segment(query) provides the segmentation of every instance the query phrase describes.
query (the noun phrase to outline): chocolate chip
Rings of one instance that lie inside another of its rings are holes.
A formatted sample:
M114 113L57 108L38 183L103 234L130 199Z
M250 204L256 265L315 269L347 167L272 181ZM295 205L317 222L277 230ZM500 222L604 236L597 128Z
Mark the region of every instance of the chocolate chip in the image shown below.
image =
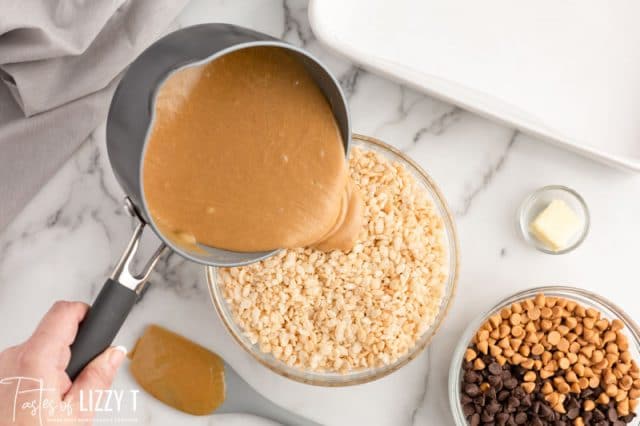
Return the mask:
M607 415L608 419L612 422L614 422L618 420L618 415L616 410L614 406L610 406L608 410L607 411Z
M545 404L541 404L540 409L540 414L543 419L549 420L553 419L554 415L552 408Z
M515 417L515 423L519 425L525 424L527 422L528 416L523 412L519 412Z
M510 409L514 409L520 406L520 402L517 398L512 396L512 397L509 398L507 402L507 407Z
M502 407L501 406L500 404L495 401L492 401L486 408L489 413L493 415L494 415L500 411Z
M517 398L519 399L523 399L524 398L526 394L522 387L518 386L514 389L513 395Z
M578 408L572 408L568 410L567 411L566 416L571 420L573 420L578 417L580 413L580 409Z
M485 410L482 414L481 417L482 422L486 424L486 423L495 421L494 420L494 416Z
M470 383L464 386L464 391L467 395L471 397L475 397L480 394L481 390L480 390L479 386L474 383Z
M510 392L505 390L500 392L499 391L497 398L498 401L502 402L509 398L510 394Z
M510 417L510 415L506 413L500 413L496 415L495 420L496 418L496 423L500 426L505 426L507 423Z
M594 421L599 422L605 419L606 418L603 412L598 408L596 408L593 412L593 419Z
M470 426L479 426L480 424L480 416L478 413L474 413L469 420L469 422Z
M502 373L502 367L496 362L492 362L494 363L489 364L488 368L489 372L493 375L498 375Z
M468 383L474 383L481 382L482 377L474 371L472 370L468 370L467 372L466 370L464 377L464 381Z
M517 379L512 377L506 380L504 380L503 384L505 388L511 390L517 387L518 385L518 381Z
M469 417L473 415L476 411L476 409L474 405L472 404L466 404L464 405L463 406L463 412L465 416L465 417Z

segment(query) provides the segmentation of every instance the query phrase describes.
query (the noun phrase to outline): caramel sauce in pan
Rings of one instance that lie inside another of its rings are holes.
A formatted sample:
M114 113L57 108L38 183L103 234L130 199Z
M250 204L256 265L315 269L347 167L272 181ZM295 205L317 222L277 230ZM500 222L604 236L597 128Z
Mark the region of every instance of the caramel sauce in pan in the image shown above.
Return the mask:
M278 47L252 47L233 52L208 63L183 69L170 76L159 90L155 106L155 117L143 164L143 187L149 210L158 228L187 244L200 244L234 251L247 252L313 246L326 250L351 249L362 226L362 200L349 182L342 137L329 103L304 66L292 53Z
M212 414L225 400L224 362L219 356L181 336L156 325L150 325L140 338L129 356L131 359L130 370L135 379L145 391L164 403L184 412L196 415Z

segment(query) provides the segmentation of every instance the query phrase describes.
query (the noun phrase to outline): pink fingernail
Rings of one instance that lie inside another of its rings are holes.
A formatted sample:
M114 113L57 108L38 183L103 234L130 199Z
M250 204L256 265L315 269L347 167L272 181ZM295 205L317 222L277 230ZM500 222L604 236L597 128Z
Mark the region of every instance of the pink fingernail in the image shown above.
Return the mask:
M122 346L115 346L110 352L109 357L108 359L112 366L116 368L120 366L120 365L124 359L127 353L127 351L126 347Z

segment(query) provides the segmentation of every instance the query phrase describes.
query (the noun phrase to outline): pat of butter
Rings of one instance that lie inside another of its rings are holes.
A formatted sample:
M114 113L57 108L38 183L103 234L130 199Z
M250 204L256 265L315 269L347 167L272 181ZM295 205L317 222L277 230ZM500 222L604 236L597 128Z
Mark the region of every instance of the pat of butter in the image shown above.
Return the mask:
M571 208L563 200L553 200L536 218L530 225L530 230L533 235L546 245L553 251L559 251L567 247L569 240L577 233L581 226L581 220Z

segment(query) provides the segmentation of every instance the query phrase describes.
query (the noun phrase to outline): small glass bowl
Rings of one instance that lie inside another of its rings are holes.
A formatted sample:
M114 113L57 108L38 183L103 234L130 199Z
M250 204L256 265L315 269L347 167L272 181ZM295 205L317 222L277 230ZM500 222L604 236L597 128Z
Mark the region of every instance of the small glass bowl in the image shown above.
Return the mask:
M546 286L533 288L519 292L502 300L488 311L475 319L465 330L455 349L449 371L448 384L448 389L450 408L456 425L463 426L468 424L464 415L460 401L462 374L462 369L464 354L478 329L493 315L514 303L535 297L538 293L542 293L546 296L559 297L577 302L586 308L593 308L600 312L603 318L611 320L620 319L624 325L624 331L628 338L629 344L629 351L636 362L640 362L640 328L623 310L608 300L594 293L579 288L564 286ZM627 425L635 426L640 425L640 415Z
M444 285L444 295L439 312L433 324L416 343L410 351L392 364L380 367L354 371L345 373L309 371L291 367L268 353L261 352L257 344L252 344L245 335L243 330L235 321L222 292L217 283L217 269L208 265L206 269L208 286L213 304L222 322L232 337L250 354L260 363L278 374L293 380L307 384L331 387L356 385L379 379L395 371L417 357L426 347L434 336L447 313L456 289L459 268L458 243L453 217L446 204L444 197L434 182L421 167L404 154L391 146L374 138L353 134L351 146L376 151L392 161L401 163L412 173L431 198L444 223L445 239L448 248L449 276Z
M540 251L549 254L556 255L568 253L578 247L585 239L589 231L590 225L590 216L588 207L583 198L574 190L565 186L559 185L552 185L540 188L533 192L524 200L519 209L518 216L518 226L525 241ZM535 237L531 232L529 227L531 223L553 200L562 200L574 211L581 221L582 227L572 238L568 243L567 247L561 250L555 251L551 249Z

